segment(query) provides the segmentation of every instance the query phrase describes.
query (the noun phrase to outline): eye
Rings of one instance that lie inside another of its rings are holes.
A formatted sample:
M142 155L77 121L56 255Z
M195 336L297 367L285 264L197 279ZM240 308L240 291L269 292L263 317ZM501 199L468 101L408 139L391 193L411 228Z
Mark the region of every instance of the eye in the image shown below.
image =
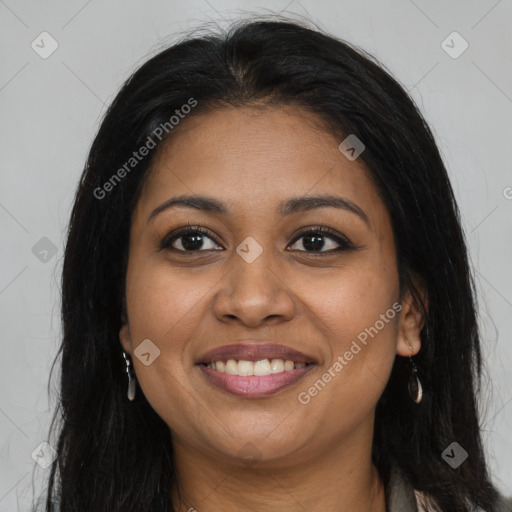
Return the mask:
M210 231L200 225L192 226L189 225L174 232L166 236L160 243L160 250L166 249L181 252L193 252L209 250L223 250L220 245ZM330 253L355 249L355 247L347 238L328 227L319 226L305 231L304 231L295 239L292 245L296 245L300 239L305 239L301 242L304 249L292 249L292 251L314 253ZM331 240L326 244L325 239ZM210 244L208 248L208 240Z
M299 252L303 252L316 253L314 252L330 253L354 249L355 248L351 242L345 237L329 227L320 226L303 232L294 240L293 245L297 244L299 240L303 239L302 243L303 249L299 249ZM326 243L324 239L330 239L330 243ZM326 248L327 246L327 250L320 250ZM334 248L332 247L334 240Z
M219 250L214 247L219 245L208 230L199 225L193 226L190 225L172 233L164 238L160 243L160 249L169 249L184 252L191 252L205 250ZM208 247L207 239L208 240L213 243L213 247Z

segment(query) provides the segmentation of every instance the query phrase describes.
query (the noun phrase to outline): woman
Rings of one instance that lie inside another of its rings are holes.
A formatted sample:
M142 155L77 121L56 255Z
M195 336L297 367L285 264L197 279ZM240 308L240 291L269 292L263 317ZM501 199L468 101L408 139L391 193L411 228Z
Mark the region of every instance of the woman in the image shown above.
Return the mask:
M62 290L63 325L61 399L62 420L48 489L47 510L78 511L416 511L509 510L490 480L483 450L476 407L481 361L473 287L459 215L447 173L428 126L403 89L372 57L342 41L290 21L248 21L239 23L223 36L212 34L184 40L150 59L127 81L109 109L91 149L72 212L64 263Z

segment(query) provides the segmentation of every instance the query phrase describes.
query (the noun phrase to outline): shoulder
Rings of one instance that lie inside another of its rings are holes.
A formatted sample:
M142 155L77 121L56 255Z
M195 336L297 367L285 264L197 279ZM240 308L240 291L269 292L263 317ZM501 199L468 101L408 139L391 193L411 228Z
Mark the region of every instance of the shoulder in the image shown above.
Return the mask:
M496 505L491 512L512 512L512 497L506 499L504 496L500 496ZM424 503L423 494L417 491L414 491L417 507L417 512L431 512L422 504ZM473 512L484 512L482 508L478 508Z
M386 487L386 503L388 512L425 512L418 508L418 497L412 487L404 477L400 470L396 467L391 468L390 478L388 484Z
M424 494L418 491L414 490L408 481L397 467L393 467L391 471L388 485L386 487L386 500L388 512L430 512L425 505L426 502ZM493 511L488 512L512 512L512 498L506 498L501 495ZM473 512L485 512L481 509L478 509Z
M500 496L500 498L496 508L494 512L512 512L512 497L508 498L503 497L505 496Z

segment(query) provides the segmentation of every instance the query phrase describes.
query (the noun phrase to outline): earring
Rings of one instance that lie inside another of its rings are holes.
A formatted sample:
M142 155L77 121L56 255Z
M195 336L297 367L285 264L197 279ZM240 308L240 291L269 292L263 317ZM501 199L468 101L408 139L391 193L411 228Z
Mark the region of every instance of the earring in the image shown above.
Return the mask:
M129 359L124 351L122 352L126 363L126 372L128 376L128 385L127 396L130 401L134 400L136 388L136 378L132 366L133 366Z
M418 377L418 369L412 359L412 346L410 346L411 353L407 367L409 375L408 384L408 388L409 394L412 400L417 404L421 402L423 394L422 386L420 381Z

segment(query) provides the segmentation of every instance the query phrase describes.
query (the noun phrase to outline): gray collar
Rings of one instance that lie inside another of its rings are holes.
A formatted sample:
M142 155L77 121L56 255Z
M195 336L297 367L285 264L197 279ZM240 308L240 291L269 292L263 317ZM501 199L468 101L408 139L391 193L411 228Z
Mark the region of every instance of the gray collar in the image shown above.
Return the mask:
M418 512L417 502L413 488L405 479L399 469L395 467L392 469L389 484L386 488L386 500L387 512Z
M418 503L414 489L411 485L405 478L399 468L393 467L391 470L391 474L389 483L385 490L386 494L386 502L387 512L419 512ZM512 497L506 498L500 494L497 502L493 511L496 512L512 512ZM483 512L480 507L476 510ZM421 496L420 492L417 497Z

